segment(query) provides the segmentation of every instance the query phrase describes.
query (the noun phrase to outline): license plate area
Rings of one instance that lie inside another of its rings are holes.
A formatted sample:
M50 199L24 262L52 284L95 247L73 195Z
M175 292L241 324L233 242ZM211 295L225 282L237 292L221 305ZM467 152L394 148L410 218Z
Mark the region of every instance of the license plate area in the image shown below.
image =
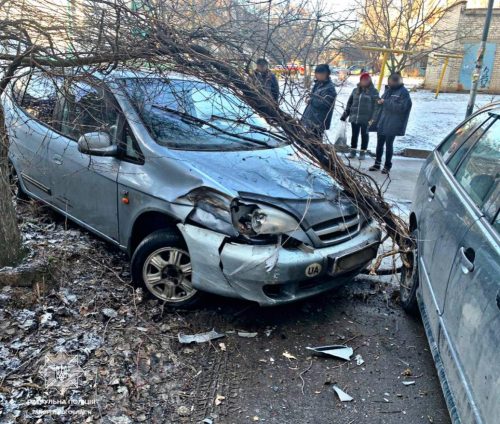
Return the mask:
M355 251L340 256L328 255L328 271L329 275L337 275L347 273L356 269L364 265L374 258L376 257L378 249L379 243L376 243Z

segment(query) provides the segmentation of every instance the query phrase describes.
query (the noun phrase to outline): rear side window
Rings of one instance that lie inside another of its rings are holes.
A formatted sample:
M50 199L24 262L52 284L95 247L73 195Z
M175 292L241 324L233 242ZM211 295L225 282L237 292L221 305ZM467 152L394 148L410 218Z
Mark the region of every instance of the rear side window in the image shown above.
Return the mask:
M488 112L483 112L473 117L467 121L450 135L448 137L437 149L443 158L445 162L455 153L466 139L482 124L489 118Z
M14 93L17 103L29 114L34 118L42 122L47 125L51 126L55 125L54 112L57 100L58 90L56 82L48 76L38 73L32 73L28 75L20 78L16 82L14 88Z
M469 195L476 205L481 208L485 201L495 188L498 183L500 176L500 121L496 120L492 125L469 151L467 155L463 160L456 173L456 179L459 183Z

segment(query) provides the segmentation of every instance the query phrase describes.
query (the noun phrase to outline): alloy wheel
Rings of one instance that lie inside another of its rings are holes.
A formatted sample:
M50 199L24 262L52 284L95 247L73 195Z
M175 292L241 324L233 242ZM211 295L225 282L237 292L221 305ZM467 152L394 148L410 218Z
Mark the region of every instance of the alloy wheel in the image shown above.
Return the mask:
M198 291L192 287L191 276L192 278L192 268L189 254L184 250L174 247L165 247L156 250L149 255L144 264L143 269L143 281L149 291L156 297L168 303L176 303L185 301L194 296Z

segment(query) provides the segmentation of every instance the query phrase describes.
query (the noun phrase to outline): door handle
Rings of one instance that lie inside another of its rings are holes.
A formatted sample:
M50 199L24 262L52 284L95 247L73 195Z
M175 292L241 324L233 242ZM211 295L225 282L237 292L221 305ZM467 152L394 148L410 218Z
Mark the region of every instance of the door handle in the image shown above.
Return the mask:
M473 271L474 269L474 264L475 254L474 250L470 248L466 249L462 246L459 250L462 271L465 275Z
M59 165L62 165L63 161L62 156L60 155L54 155L52 159L53 159L53 162Z
M429 187L428 191L429 201L433 199L435 195L436 187L434 184L433 186Z

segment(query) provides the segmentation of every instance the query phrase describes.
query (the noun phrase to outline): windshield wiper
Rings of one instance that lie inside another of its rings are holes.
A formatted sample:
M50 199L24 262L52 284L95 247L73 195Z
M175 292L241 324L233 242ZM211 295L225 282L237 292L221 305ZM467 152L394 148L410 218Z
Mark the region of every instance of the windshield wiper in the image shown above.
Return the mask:
M268 143L254 139L255 138L246 137L242 135L227 131L205 120L196 117L187 113L183 112L164 106L156 105L152 105L152 107L157 109L171 113L179 116L189 122L208 126L226 135L250 142L252 143L270 148L271 147Z
M252 129L259 132L269 134L284 141L288 141L287 140L286 136L281 135L274 132L264 127L249 123L245 119L241 118L236 119L222 116L213 114L211 116L211 120L216 119L223 120L240 124L244 124L248 126Z

